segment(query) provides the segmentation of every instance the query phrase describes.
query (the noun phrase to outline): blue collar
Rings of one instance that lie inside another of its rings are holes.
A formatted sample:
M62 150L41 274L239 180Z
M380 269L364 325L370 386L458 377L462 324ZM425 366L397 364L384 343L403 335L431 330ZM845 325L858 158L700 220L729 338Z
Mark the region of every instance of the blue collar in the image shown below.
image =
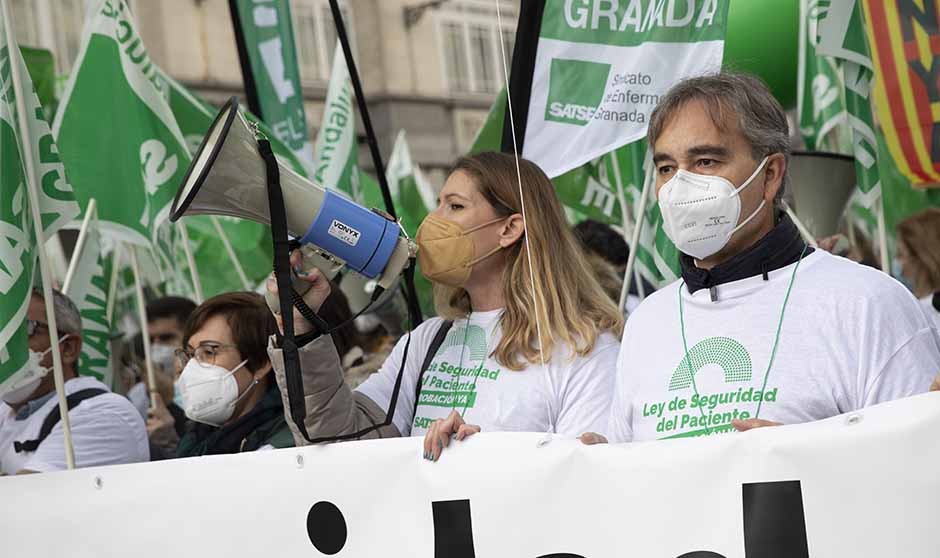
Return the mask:
M20 421L25 420L38 410L57 393L53 390L45 395L29 401L18 410L15 417L15 420Z

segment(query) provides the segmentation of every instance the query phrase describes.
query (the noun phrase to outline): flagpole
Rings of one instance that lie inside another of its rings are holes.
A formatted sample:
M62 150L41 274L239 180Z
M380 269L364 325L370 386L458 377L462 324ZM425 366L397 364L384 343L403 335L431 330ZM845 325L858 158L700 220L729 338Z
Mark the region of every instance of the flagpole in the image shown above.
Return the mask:
M646 213L645 209L647 205L650 191L654 181L654 165L648 160L647 169L645 175L643 187L638 205L636 209L636 216L634 222L634 227L627 265L625 271L621 294L619 303L621 311L624 311L633 275L633 271L637 253L637 248L640 238L640 234L645 221Z
M149 385L150 401L150 408L155 409L156 395L158 394L153 367L151 359L151 348L148 330L148 321L146 311L146 304L143 291L138 260L135 247L131 246L129 248L133 275L138 305L138 309L141 326L141 333L144 350L145 368Z
M814 248L818 248L818 242L792 209L786 202L782 202L785 211L807 243Z
M891 263L889 259L886 225L883 204L883 198L880 190L878 194L878 199L876 207L877 227L879 242L881 265L881 270L889 275L891 272Z
M328 0L331 10L338 39L342 47L343 52L360 115L366 135L368 145L387 213L398 223L398 218L387 180L386 171L379 148L377 137L373 128L368 107L358 71L352 51L343 17L337 0ZM413 268L409 268L408 272L404 273L404 284L412 328L423 322L422 314L413 277Z
M226 251L232 262L245 290L249 291L253 290L252 286L240 263L231 243L224 230L218 217L213 215L210 219L214 226L218 235L224 246Z
M11 13L6 0L1 0L4 30L8 45L13 45L9 53L9 58L13 90L16 100L17 118L19 130L20 149L27 175L27 188L40 266L41 281L53 362L53 374L61 419L67 469L75 469L75 459L68 405L66 399L62 357L59 345L60 341L54 308L54 298L50 275L51 271L45 249L45 239L39 202L37 171L31 148L27 109L24 96L33 92L24 90L20 70L20 54L14 37Z
M204 300L203 291L191 246L187 228L182 220L177 221L177 226L180 232L182 239L184 251L190 271L192 281L197 304L201 304Z
M112 264L111 276L109 280L109 293L106 310L106 318L110 327L112 323L112 318L117 296L117 282L119 273L119 269L121 261L121 253L117 245L114 249Z
M86 210L79 234L65 278L62 288L62 292L68 295L72 280L77 269L79 260L85 246L87 239L87 233L92 218L96 212L96 202L95 198L90 198Z

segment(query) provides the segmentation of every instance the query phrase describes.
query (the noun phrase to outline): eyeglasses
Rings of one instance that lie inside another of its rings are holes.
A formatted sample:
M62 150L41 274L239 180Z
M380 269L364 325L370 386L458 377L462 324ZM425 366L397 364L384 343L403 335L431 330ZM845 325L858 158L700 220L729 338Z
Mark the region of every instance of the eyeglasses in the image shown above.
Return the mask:
M40 326L48 329L48 325L45 323L36 320L26 319L27 327L27 337L33 337L39 331L37 331Z
M216 357L221 351L228 349L237 349L237 345L228 344L204 343L191 350L186 348L176 349L175 354L183 369L193 357L198 363L205 365L214 365Z

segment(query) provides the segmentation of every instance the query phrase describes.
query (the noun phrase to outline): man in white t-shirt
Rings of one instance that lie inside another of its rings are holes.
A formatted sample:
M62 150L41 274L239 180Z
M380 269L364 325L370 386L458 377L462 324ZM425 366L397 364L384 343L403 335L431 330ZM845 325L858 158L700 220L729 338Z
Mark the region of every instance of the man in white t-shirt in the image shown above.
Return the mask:
M110 392L106 386L95 378L78 376L77 372L81 351L81 317L74 303L61 293L54 291L54 310L58 328L66 395L70 402L69 415L76 467L84 467L149 461L149 446L143 419L128 399ZM55 421L59 410L52 370L51 344L43 299L40 293L34 291L27 310L30 362L25 372L0 397L0 470L0 474L15 474L66 469L63 426L61 420Z
M618 365L617 383L606 437L615 442L692 437L772 425L813 421L926 391L940 369L940 348L930 326L911 294L888 275L807 246L779 205L786 183L790 141L785 113L761 81L749 75L721 74L682 81L663 97L650 119L649 138L656 167L656 188L666 232L682 253L682 278L646 299L626 323ZM585 435L585 442L600 441L600 436Z

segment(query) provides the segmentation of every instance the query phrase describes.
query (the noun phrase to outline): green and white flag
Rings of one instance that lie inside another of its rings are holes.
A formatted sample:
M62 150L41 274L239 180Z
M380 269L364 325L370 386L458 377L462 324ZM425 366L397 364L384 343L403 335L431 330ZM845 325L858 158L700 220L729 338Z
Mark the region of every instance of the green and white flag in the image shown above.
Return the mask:
M205 216L193 216L182 219L187 227L204 294L207 298L225 292L245 290L245 286L236 272L232 260L219 236L212 218ZM270 273L272 258L271 229L259 223L223 216L216 217L229 241L250 284L257 285ZM170 88L170 107L192 155L197 150L215 117L217 110L173 79L166 75ZM171 273L169 262L164 258L163 274L169 282L165 286L166 292L191 297L193 289L188 266L176 226L166 223L160 233L169 248L163 251L171 253L176 272ZM258 123L260 130L268 136L275 154L303 177L307 171L292 151L272 133L269 127L250 114L246 113L247 120Z
M154 242L159 225L167 219L170 204L190 162L186 141L169 106L170 88L163 74L150 59L124 0L98 0L86 21L82 44L53 126L61 152L80 203L85 207L89 198L97 199L102 231L120 240L146 246Z
M650 114L667 89L683 78L717 71L721 68L729 0L648 1L635 0L630 2L546 2L542 19L532 81L523 152L527 158L539 164L550 177L555 177L645 136Z
M428 213L434 210L437 206L435 190L417 164L413 160L404 130L400 130L387 166L386 175L398 218L408 235L413 239L417 233L418 227Z
M74 269L64 292L76 305L82 317L82 351L78 365L79 375L93 376L107 385L112 385L113 375L111 361L110 341L112 329L107 313L108 302L111 286L112 257L104 254L97 219L93 218L89 224L83 246L72 255Z
M882 190L878 162L878 140L875 129L870 96L874 77L873 67L862 18L862 6L855 0L841 0L837 2L819 3L817 16L817 53L836 59L841 67L847 128L850 132L851 148L847 151L855 157L856 178L858 188L850 202L852 221L862 227L871 238L878 238L878 215L883 212Z
M291 149L306 166L311 165L312 147L307 130L297 52L294 39L289 0L234 0L230 3L236 23L236 37L238 41L242 67L246 79L247 91L251 106L256 104L262 120L270 125L274 135Z
M44 237L49 238L64 225L77 217L80 213L54 141L22 55L13 37L7 37L0 21L0 393L7 391L24 378L28 356L26 326L26 314L35 277L38 272L35 234L27 188L33 188L38 196ZM29 185L25 167L24 150L31 150L40 184ZM20 130L17 114L17 99L21 95L27 111L27 130ZM12 64L17 65L23 89L17 92L12 81Z
M635 264L643 277L658 289L675 280L681 273L679 262L679 252L664 231L662 216L655 195L649 195L645 209L645 217L640 233L638 245L630 250L636 250ZM621 200L627 211L623 225L629 243L636 225L635 218L645 180L652 164L645 139L630 144L611 153L604 157L606 179L611 185L612 189L622 192Z
M386 176L396 212L402 226L409 237L415 238L419 226L426 216L437 207L437 195L433 187L412 157L404 129L400 130L386 168ZM433 288L430 282L420 272L420 265L415 276L415 286L421 307L425 313L433 313L434 307ZM383 207L380 192L378 184L374 183L369 191L380 197L369 201L381 203L372 207ZM362 177L367 177L366 185L374 180L363 172Z
M809 151L825 151L842 153L847 146L846 110L842 70L835 58L821 55L817 52L818 42L818 23L821 16L825 16L829 2L821 0L800 0L799 65L797 100L798 105L799 129Z
M337 43L334 53L331 75L321 122L314 149L313 180L322 186L344 192L350 198L360 203L364 200L361 188L355 122L354 92L342 50Z
M870 95L874 76L873 68L862 18L862 6L855 0L828 3L827 9L820 8L818 16L818 53L839 59L842 66L846 109L848 114L847 121L852 132L853 153L855 157L858 186L865 198L873 205L880 194L880 181L877 164L878 144L875 132Z

